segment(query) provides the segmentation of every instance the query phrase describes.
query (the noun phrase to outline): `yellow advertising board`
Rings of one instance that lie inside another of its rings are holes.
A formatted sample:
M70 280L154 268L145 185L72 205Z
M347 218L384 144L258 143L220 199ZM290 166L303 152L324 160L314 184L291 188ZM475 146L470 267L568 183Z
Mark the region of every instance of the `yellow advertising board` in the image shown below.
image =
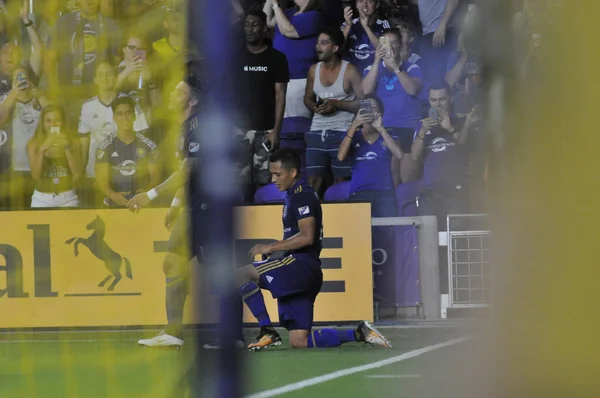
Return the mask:
M149 209L136 214L123 210L56 210L0 212L0 328L73 327L159 325L166 323L165 309L165 284L162 265L169 233L164 227L165 209ZM325 283L315 305L315 321L328 322L372 319L372 286L370 209L368 204L326 204L324 208L324 248L322 255ZM245 253L253 243L281 239L281 205L241 207L236 209L240 227L236 239L236 252ZM188 307L185 323L216 322L215 314L201 314ZM274 321L278 319L276 303L266 291L267 307ZM254 322L253 317L246 311L245 322ZM216 304L216 297L209 299Z

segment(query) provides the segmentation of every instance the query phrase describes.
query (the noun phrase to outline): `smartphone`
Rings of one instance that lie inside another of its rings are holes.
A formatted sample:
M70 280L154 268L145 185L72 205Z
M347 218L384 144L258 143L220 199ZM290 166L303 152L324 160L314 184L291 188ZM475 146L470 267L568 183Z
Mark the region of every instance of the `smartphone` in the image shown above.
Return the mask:
M430 108L429 111L429 118L437 122L439 118L438 112L436 108Z
M371 101L369 100L360 100L360 105L359 112L362 111L362 114L367 115L371 115L373 114L373 110Z
M389 38L386 36L383 36L379 37L379 39L380 44L386 49L386 56L390 57L391 48Z
M137 56L141 62L145 62L146 60L147 54L146 50L137 50L136 53Z
M267 140L263 141L262 145L264 149L268 152L271 152L272 148L272 144L268 138Z
M60 127L51 127L50 130L50 134L60 134Z
M18 74L17 72L16 79L17 87L20 88L25 88L28 86L27 75L23 72L19 72Z

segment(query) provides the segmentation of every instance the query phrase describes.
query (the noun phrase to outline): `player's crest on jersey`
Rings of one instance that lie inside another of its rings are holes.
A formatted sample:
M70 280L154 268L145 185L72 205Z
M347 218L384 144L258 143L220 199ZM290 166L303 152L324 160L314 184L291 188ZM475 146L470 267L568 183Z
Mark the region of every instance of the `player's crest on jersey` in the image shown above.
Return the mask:
M144 157L146 153L144 148L137 148L137 154L138 158L142 158Z
M298 209L299 214L302 215L306 215L310 213L310 211L309 206L303 206Z
M198 117L195 117L190 120L189 121L188 127L188 131L193 131L198 128L199 122Z
M190 153L194 153L199 151L199 144L194 142L190 142L189 145L189 151Z

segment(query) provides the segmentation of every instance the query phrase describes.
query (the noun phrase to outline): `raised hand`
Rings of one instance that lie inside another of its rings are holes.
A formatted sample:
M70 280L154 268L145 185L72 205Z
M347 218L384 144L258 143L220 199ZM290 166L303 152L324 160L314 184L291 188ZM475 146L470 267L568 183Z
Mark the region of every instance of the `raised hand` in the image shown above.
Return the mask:
M344 8L344 19L347 25L350 26L352 25L353 10L352 9L350 6L348 6Z

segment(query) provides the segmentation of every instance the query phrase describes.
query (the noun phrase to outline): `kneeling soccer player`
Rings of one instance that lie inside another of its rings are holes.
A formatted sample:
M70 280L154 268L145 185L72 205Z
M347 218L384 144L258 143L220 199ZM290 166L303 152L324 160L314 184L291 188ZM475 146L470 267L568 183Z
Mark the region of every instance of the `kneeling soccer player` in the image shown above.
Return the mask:
M237 279L243 299L259 322L261 330L256 342L249 345L248 350L255 351L271 346L281 345L281 337L273 327L265 305L261 289L267 290L278 300L279 318L281 325L289 331L290 345L295 348L335 347L348 342L364 342L390 348L390 342L367 321L362 321L355 330L320 329L312 331L314 302L322 286L323 278L319 256L322 248L323 231L322 222L322 210L317 193L299 176L300 161L296 154L289 150L283 149L270 156L270 169L273 181L280 190L287 192L282 216L283 220L284 240L269 245L257 244L249 251L252 258L259 254L266 255L279 251L284 251L284 255L278 259L255 262L238 270Z

